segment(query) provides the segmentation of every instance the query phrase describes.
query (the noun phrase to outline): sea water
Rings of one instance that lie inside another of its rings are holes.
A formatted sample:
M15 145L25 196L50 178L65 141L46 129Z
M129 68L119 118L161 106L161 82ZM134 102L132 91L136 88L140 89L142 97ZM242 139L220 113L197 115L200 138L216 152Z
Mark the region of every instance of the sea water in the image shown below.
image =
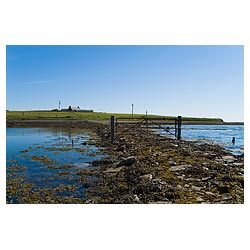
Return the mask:
M244 125L182 125L181 137L183 140L192 141L199 143L218 144L225 148L229 150L234 154L240 154L244 153ZM158 133L167 135L166 131L161 130L157 130ZM235 144L232 143L232 138L235 137ZM170 132L175 132L171 128Z
M72 195L74 197L84 197L83 187L81 183L77 182L78 175L76 174L80 167L91 167L87 164L104 156L99 151L99 149L90 143L94 135L90 136L90 132L78 129L70 130L72 129L46 128L7 128L6 133L6 160L7 164L6 169L6 174L11 173L13 168L17 166L25 166L24 170L14 172L17 176L20 175L25 181L34 183L35 187L42 188L54 188L60 185L77 185L76 189ZM64 169L48 168L48 165L58 166L69 165L75 166L67 170ZM34 157L47 157L47 159L51 160L51 163L34 160ZM65 178L64 175L60 176L60 172L70 171L70 178Z

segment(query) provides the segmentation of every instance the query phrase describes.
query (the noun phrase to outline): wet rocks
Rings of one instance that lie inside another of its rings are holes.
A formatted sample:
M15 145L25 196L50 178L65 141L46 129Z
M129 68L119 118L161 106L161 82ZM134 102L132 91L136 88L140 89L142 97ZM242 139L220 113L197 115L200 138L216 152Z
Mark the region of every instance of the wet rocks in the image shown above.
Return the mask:
M244 193L242 188L244 184L243 157L234 156L220 147L215 145L199 145L189 142L181 141L177 144L175 141L150 134L150 137L144 133L136 132L132 135L122 135L122 138L116 138L116 141L112 144L103 139L105 145L108 149L106 152L114 162L106 165L104 178L99 180L100 186L93 190L101 197L100 202L104 201L111 203L151 203L155 204L162 203L203 203L205 204L242 202Z
M195 191L199 191L203 188L201 187L200 187L192 185L191 188L191 189Z
M217 197L217 195L212 192L208 191L206 191L205 194L207 194L209 196Z
M109 158L103 158L99 160L95 160L91 162L91 165L96 166L103 166L111 164L115 161Z
M144 174L146 175L139 176L139 179L143 180L148 181L152 180L153 177L152 174Z
M131 157L124 158L116 164L116 167L123 166L130 166L134 164L137 160L138 159L134 156L129 156Z
M108 168L108 169L103 172L105 173L116 173L120 172L123 168L122 165L121 167L113 168Z
M170 167L170 171L175 171L173 172L177 171L181 171L187 169L185 168L193 167L190 165L176 165L178 166L174 166Z
M196 200L198 202L203 202L204 201L201 197L197 197Z
M224 195L223 193L221 200L224 201L231 200L233 198L229 193L225 193Z
M222 160L227 163L233 163L235 160L234 156L230 155L225 155L227 156L222 156Z

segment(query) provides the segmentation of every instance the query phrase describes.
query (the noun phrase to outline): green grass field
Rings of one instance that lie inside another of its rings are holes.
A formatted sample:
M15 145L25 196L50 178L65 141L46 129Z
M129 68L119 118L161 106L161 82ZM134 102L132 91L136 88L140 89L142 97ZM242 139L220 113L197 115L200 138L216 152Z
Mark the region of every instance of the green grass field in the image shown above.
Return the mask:
M106 120L110 119L110 116L113 115L117 118L122 119L143 119L147 116L144 114L134 114L133 116L130 114L111 113L93 112L69 112L49 111L6 111L6 116L7 120L17 120L48 119L59 119L72 120L70 119L77 120ZM198 118L186 117L182 117L183 122L184 121L189 121L212 122L223 122L223 120L219 118ZM152 115L148 114L147 117L149 118L162 119L162 118L170 120L173 120L177 117L171 116L166 116Z

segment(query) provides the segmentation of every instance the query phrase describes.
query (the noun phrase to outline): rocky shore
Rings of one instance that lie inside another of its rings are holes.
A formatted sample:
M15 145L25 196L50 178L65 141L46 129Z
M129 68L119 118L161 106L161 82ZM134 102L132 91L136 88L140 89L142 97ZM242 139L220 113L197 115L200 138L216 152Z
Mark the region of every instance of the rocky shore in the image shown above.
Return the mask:
M134 133L118 136L112 144L109 138L108 128L96 130L100 139L97 146L105 147L104 152L109 155L109 158L103 159L98 162L93 163L103 165L102 170L99 174L99 178L95 186L89 193L94 196L89 202L114 203L177 203L181 204L192 203L244 203L244 155L235 156L219 146L206 144L200 145L190 142L174 140L154 134L150 132L146 133L142 129L138 129Z
M94 161L89 165L100 166L99 168L94 167L84 168L78 171L79 180L86 186L86 198L79 203L123 203L182 204L209 203L213 204L232 203L244 203L244 155L236 156L219 146L203 144L199 145L192 142L180 141L168 138L155 134L150 131L146 131L142 128L136 128L132 132L124 134L118 134L113 142L110 141L110 130L108 124L85 122L73 122L63 123L66 126L92 129L98 136L90 142L101 148L102 153L109 156L99 160ZM39 127L54 126L61 126L61 123L40 122L32 124L23 123L23 127L35 126ZM129 125L123 124L121 130L125 131ZM17 127L12 121L12 125L7 123L7 127ZM93 175L96 178L88 178Z

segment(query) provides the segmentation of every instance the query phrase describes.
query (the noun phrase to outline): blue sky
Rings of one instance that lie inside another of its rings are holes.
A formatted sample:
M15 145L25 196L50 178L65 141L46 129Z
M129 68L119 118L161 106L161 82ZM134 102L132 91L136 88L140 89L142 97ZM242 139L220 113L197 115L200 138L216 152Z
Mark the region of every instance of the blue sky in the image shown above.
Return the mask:
M149 114L176 115L199 117L219 117L227 121L244 121L244 46L126 46L7 46L7 110L22 110L51 109L58 108L58 103L60 99L62 108L66 108L70 105L103 112L131 113L131 104L134 104L134 113L145 113L147 109Z

